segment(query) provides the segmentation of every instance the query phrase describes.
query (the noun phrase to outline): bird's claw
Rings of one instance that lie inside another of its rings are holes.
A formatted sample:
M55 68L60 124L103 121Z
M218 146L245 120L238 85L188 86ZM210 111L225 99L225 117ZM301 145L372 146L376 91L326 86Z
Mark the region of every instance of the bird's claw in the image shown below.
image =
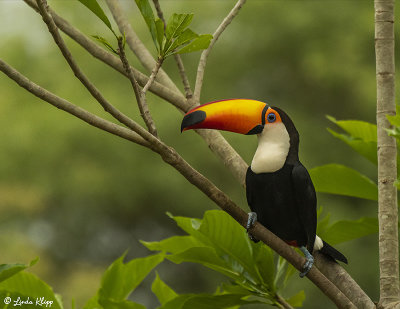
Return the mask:
M304 265L303 264L302 272L299 274L300 278L303 278L311 269L314 263L314 259L313 257L305 247L300 247L300 249L304 254L306 258L306 261Z
M249 212L251 213L248 213L248 220L246 226L246 230L249 238L254 242L259 242L259 240L254 237L254 236L249 233L249 229L253 227L253 226L257 220L257 213L253 212Z

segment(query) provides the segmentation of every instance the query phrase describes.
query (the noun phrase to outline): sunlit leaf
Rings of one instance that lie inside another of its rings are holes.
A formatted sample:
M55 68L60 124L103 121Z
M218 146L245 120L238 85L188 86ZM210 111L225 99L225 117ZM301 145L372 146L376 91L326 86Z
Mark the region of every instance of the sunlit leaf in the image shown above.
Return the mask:
M192 40L200 36L188 28L179 35L168 49L166 52L166 54L173 53L171 52L176 52L175 49L182 47L188 43Z
M28 264L22 264L18 263L12 264L0 264L0 282L5 280L13 276L23 270L36 264L38 260L38 258L37 258L33 260Z
M115 33L108 18L101 7L98 3L97 0L77 0L80 2L93 12L100 20L102 20L105 25L115 34Z
M377 142L377 125L363 121L355 120L337 120L333 117L327 116L328 119L340 127L350 135L354 138L360 139L366 142Z
M164 23L161 19L157 18L155 22L157 35L157 40L160 51L161 50L163 49L164 30Z
M167 42L169 42L173 40L171 39L178 37L190 24L192 20L194 15L192 14L178 14L174 13L170 18L167 23L166 30L166 36Z
M156 273L156 277L152 284L151 290L157 297L161 305L162 305L175 298L179 295L178 294L164 282L162 281L157 272Z
M176 52L180 54L186 53L189 53L200 50L207 49L210 44L211 40L212 40L213 36L209 34L202 34L204 35L200 35L190 43L181 49Z
M147 25L149 30L150 30L151 36L156 47L158 48L157 42L158 42L157 28L154 16L153 11L148 1L149 0L135 0L136 3Z
M93 38L104 46L110 51L113 53L118 55L118 54L117 50L113 48L113 46L104 38L100 36L96 35L92 35Z
M31 273L24 272L20 272L1 282L0 283L0 291L9 293L13 296L20 296L21 298L26 300L29 297L35 303L38 298L39 303L44 304L42 307L46 307L44 306L46 301L49 307L51 301L51 308L62 309L63 307L62 303L59 300L54 293L51 287L47 285L44 281L40 280L37 276Z
M115 302L124 301L132 291L134 291L137 287L149 273L152 269L164 260L164 254L157 254L141 258L134 259L127 263L123 263L124 255L112 263L110 267L106 271L103 276L101 283L101 287L99 290L99 300L100 304L108 300L111 300Z
M369 235L374 234L378 232L378 222L377 218L368 218L364 217L357 220L344 220L338 221L334 223L330 226L323 232L319 233L319 236L331 245L333 245L359 238Z
M184 251L192 247L197 247L204 246L204 244L192 236L172 236L172 237L162 240L158 242L148 242L142 241L140 242L150 250L155 251L163 251L174 254Z
M377 200L378 195L377 190L377 185L367 177L355 170L345 166L337 164L329 164L327 165L321 166L314 168L309 171L316 190L318 192L328 193L362 198L372 200Z

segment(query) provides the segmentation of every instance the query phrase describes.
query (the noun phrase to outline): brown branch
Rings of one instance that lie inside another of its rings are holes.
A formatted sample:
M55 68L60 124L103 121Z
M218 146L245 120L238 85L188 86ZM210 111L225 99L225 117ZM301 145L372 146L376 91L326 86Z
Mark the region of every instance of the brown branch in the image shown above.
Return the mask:
M151 134L158 138L157 130L147 105L145 92L141 91L139 84L138 84L132 71L127 58L125 54L122 38L119 38L118 41L119 50L118 50L121 61L127 74L133 88L136 99L139 109L141 115L148 129ZM150 78L148 82L146 85L150 84Z
M42 16L44 21L48 27L49 31L53 37L56 43L73 72L74 74L81 82L94 98L98 101L105 111L110 113L113 117L128 127L136 132L138 132L139 125L130 118L121 112L106 100L100 92L90 81L87 77L80 69L69 50L61 36L52 18L47 11L47 4L45 0L37 0L39 11Z
M164 60L163 58L159 57L152 71L148 81L147 82L144 86L142 90L142 93L145 94L147 94L146 93L153 83L159 71Z
M20 86L44 101L45 101L58 108L76 117L93 126L143 146L149 148L150 144L135 132L106 120L95 115L78 106L75 105L64 99L59 97L34 83L6 63L0 59L0 71L7 75L12 80Z
M373 302L348 273L337 263L328 258L323 254L317 251L318 252L314 252L315 264L321 272L323 274L349 298L354 304L358 308L368 309L372 309L377 308Z
M188 100L192 98L193 94L192 90L191 89L187 74L186 73L183 62L180 55L178 54L174 54L174 58L177 64L180 75L181 78L183 83L186 97ZM163 14L160 4L158 0L153 0L153 3L156 9L158 17L163 21L164 25L164 30L166 27L166 21Z
M30 92L49 103L83 120L88 123L101 129L147 147L160 154L163 160L172 166L186 178L187 180L198 188L212 200L222 209L228 213L244 227L247 221L247 214L239 207L224 193L220 190L210 181L188 164L173 148L168 146L156 138L146 131L143 133L145 140L136 133L100 118L65 100L58 97L30 81L4 62L0 60L0 70L21 86ZM284 242L257 222L251 230L252 235L261 240L286 259L298 269L300 270L305 262L305 258L300 256L290 247ZM344 294L324 276L321 273L315 266L308 273L307 277L327 295L339 308L356 308Z
M246 0L238 0L233 8L218 27L214 33L212 39L208 48L202 52L198 66L196 80L194 94L193 96L195 105L200 105L200 98L204 75L207 59L211 50L218 39L222 33L226 28L232 21L234 17L238 14L243 5L245 4Z
M386 306L392 303L398 303L400 299L399 276L398 227L398 216L397 193L394 183L397 178L397 154L396 141L394 137L389 136L386 130L392 127L385 115L395 115L396 111L395 94L394 23L394 0L375 0L375 42L376 64L377 98L377 125L378 147L378 208L379 230L379 254L380 276L380 298L379 305Z
M150 73L157 63L149 51L141 41L133 29L127 18L126 18L118 0L105 0L121 33L125 33L127 43L129 47L133 52L139 60L144 67L145 67ZM162 84L169 88L175 92L179 93L180 92L173 81L170 78L166 72L160 69L156 79Z

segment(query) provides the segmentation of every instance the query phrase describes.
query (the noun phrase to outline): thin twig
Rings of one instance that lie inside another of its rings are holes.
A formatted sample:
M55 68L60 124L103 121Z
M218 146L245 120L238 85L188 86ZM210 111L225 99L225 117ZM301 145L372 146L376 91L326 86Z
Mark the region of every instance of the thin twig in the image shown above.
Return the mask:
M157 60L156 64L152 71L148 81L147 82L143 88L142 91L143 94L147 94L146 93L151 86L155 79L159 71L164 60L163 58L159 57Z
M192 90L191 89L187 74L186 73L183 62L180 55L178 54L174 54L174 58L177 64L180 75L181 78L184 86L185 94L185 95L188 100L192 98L193 94ZM166 27L166 21L162 10L160 4L158 0L153 0L153 3L156 9L158 17L163 21L164 25L164 30Z
M47 11L47 4L45 0L37 0L38 7L44 21L48 27L49 31L53 37L56 43L73 72L76 77L77 77L90 93L100 104L106 112L110 113L113 117L128 127L136 132L139 125L130 118L121 112L105 99L98 89L93 85L87 77L80 69L69 50L61 36L56 25L53 20L51 16Z
M105 0L121 33L125 33L127 43L129 47L139 60L150 73L157 63L149 51L137 35L126 17L122 8L118 0ZM166 72L161 69L156 78L158 81L172 90L179 93L179 90L171 79Z
M156 137L158 137L157 131L156 127L149 110L146 100L146 93L141 90L139 85L136 80L132 71L125 53L123 43L123 39L120 37L118 40L118 45L119 47L118 52L122 63L130 81L135 94L136 99L139 109L141 115L150 133ZM146 85L149 89L151 79L150 78ZM153 77L152 82L155 81Z
M202 52L198 66L196 80L194 93L193 98L194 96L194 104L196 105L200 104L200 98L206 64L208 56L211 50L218 39L222 33L226 28L232 21L234 17L238 14L243 5L245 4L246 0L238 0L233 8L218 27L214 33L212 39L208 48Z
M243 187L245 184L245 176L248 165L226 140L219 131L211 130L198 130L197 132L205 141L214 154L220 158L223 163L232 173ZM124 75L127 76L120 59L97 45L89 38L56 13L50 7L49 11L59 29L69 36L86 50L94 57L98 59ZM149 90L173 105L183 112L187 112L191 106L183 95L179 93L175 92L155 81L152 85ZM141 86L145 85L148 81L148 77L137 70L131 67L136 79ZM28 5L37 12L39 12L34 0L22 0Z
M74 104L64 99L59 97L34 83L6 63L0 59L0 71L7 75L12 80L20 86L44 101L49 103L57 108L62 110L76 117L93 126L110 133L116 135L140 145L150 148L150 144L135 132L131 130L113 123L97 116Z
M136 133L100 118L65 100L58 97L30 81L4 62L0 60L0 70L21 86L38 97L63 110L72 114L90 124L111 133L145 146L158 153L164 161L173 167L185 177L188 181L194 185L204 193L222 209L228 213L244 227L247 222L247 214L239 207L223 192L219 189L209 180L196 170L181 157L173 148L168 146L156 138L145 130L144 136L145 140ZM283 241L257 222L250 231L256 238L261 240L286 259L300 271L305 262L305 258L301 256L297 253ZM346 296L322 274L316 267L312 267L307 276L318 287L340 308L356 308Z
M280 295L276 294L276 301L280 304L281 308L286 309L295 309L284 299Z

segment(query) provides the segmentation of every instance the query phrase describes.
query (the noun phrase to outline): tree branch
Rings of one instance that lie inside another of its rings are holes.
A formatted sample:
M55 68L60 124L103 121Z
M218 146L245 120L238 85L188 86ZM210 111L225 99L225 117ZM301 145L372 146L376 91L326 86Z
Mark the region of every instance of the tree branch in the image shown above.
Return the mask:
M125 70L131 83L136 99L139 109L141 116L145 122L148 129L151 134L158 138L157 130L154 122L150 113L146 100L146 94L140 87L135 78L125 54L122 38L119 38L118 41L119 50L118 51ZM150 82L150 78L146 85L151 86ZM154 77L153 80L154 82Z
M131 25L125 16L123 11L118 0L105 0L121 33L125 33L127 43L129 47L139 60L150 73L157 63L149 51L141 41L133 29ZM166 72L161 69L156 79L162 84L169 88L175 92L179 93L180 92L173 81L170 78Z
M245 183L245 174L247 165L237 152L231 146L223 137L220 132L214 131L197 131L205 140L211 150L221 159L224 164L232 173L243 187ZM127 76L120 59L96 45L92 40L71 25L64 19L58 15L51 9L49 11L58 28L68 35L90 53L90 54L124 75ZM173 105L183 112L187 112L191 106L181 94L173 91L157 82L154 82L149 90ZM137 81L142 87L148 81L148 77L135 69L131 67ZM34 0L25 0L23 1L36 11L38 10Z
M377 125L378 147L378 208L379 230L379 253L380 275L380 305L383 306L400 301L399 276L398 227L398 215L397 192L396 187L393 185L397 178L397 154L396 141L394 137L389 136L386 130L392 127L385 115L395 115L396 111L395 94L395 72L394 49L394 0L375 0L375 41L376 63L377 98Z
M121 112L111 104L104 98L100 92L90 81L87 77L80 69L69 50L61 36L52 18L47 11L47 4L45 0L37 0L39 11L42 16L44 21L48 27L49 31L53 37L56 43L70 67L75 75L81 82L94 98L98 101L105 111L110 113L113 117L137 133L139 125L130 118Z
M162 159L173 167L184 176L187 180L198 188L219 206L228 213L244 227L247 221L247 214L232 201L220 190L211 182L187 163L173 148L166 145L145 130L145 140L134 132L114 124L94 115L79 107L63 99L56 96L32 82L1 60L0 61L0 70L22 87L36 96L49 103L81 119L90 124L113 134L147 147L160 154ZM305 262L305 258L299 255L283 241L257 222L250 232L256 237L264 242L300 270ZM321 274L317 268L313 267L307 276L312 281L340 308L355 308L346 296L324 276Z
M59 97L34 83L6 63L0 59L0 71L7 75L12 80L20 86L44 101L45 101L58 108L76 117L93 126L143 146L150 148L150 144L135 132L99 117L71 103L64 99Z
M213 39L212 39L208 48L202 52L198 66L196 80L194 94L193 96L195 105L200 105L200 98L204 75L207 59L211 50L218 39L222 33L231 22L236 15L237 15L244 4L245 4L246 0L238 0L234 7L224 19L213 34Z

